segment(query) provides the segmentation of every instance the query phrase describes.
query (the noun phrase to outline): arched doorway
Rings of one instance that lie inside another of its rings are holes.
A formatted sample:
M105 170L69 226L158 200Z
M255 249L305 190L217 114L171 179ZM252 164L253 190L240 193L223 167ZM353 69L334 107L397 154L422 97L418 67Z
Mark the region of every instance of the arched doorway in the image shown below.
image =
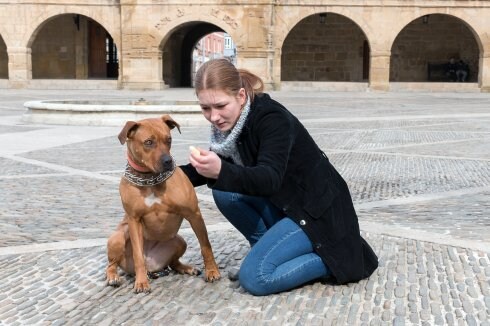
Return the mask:
M191 87L193 82L193 76L200 64L210 59L220 57L228 57L233 61L236 56L233 43L230 36L218 26L209 23L201 22L190 22L182 25L175 29L163 45L162 55L163 79L166 85L173 87ZM233 52L234 57L231 58Z
M112 38L103 26L86 16L75 14L65 14L55 17L46 22L39 30L31 46L32 52L32 79L118 79L118 55L116 46Z
M191 72L191 86L194 87L194 79L195 75L202 64L211 59L225 58L235 65L236 65L236 47L230 35L223 32L214 32L206 35L196 42L193 49Z
M0 79L8 79L8 57L7 48L5 43L1 35L0 36Z
M344 16L332 13L320 13L304 18L290 31L283 44L281 62L281 81L331 81L356 82L367 81L369 77L369 45L366 37L362 30L352 21Z
M456 62L462 60L467 64L469 69L468 82L477 82L479 65L479 47L472 32L463 21L455 17L443 14L431 14L419 18L413 21L404 28L395 39L391 49L390 72L390 81L397 82L449 82L453 81L447 70L447 64L453 58Z

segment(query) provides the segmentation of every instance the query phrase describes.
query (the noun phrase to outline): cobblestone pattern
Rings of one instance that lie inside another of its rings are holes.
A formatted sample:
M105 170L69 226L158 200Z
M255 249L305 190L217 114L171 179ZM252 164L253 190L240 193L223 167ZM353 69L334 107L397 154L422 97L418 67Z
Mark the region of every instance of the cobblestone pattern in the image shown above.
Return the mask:
M107 237L121 219L123 213L120 203L117 184L94 179L70 176L51 177L41 178L0 179L1 189L8 189L0 206L0 211L4 217L3 223L8 231L7 235L0 241L0 245L13 245L24 244L30 241L35 243L83 238L94 238ZM405 197L421 194L485 186L490 184L490 165L487 161L442 159L418 157L386 155L378 153L361 152L357 153L333 153L328 154L331 160L349 184L353 200L358 203ZM21 156L37 160L93 172L115 170L109 174L118 178L125 163L124 156L125 148L120 145L114 136L101 139L27 153ZM10 176L28 174L59 173L58 171L0 158L3 165L1 175ZM203 134L196 128L188 128L186 137L177 136L172 151L179 164L185 163L188 152L188 145ZM208 223L224 222L224 218L217 211L214 204L206 203L203 207L203 216ZM211 196L210 191L204 186L196 191ZM449 227L444 218L438 217L441 227ZM405 225L416 219L413 215L405 219ZM398 208L402 217L407 213L403 208ZM466 224L480 225L474 223L475 217ZM396 220L394 211L389 214ZM86 158L81 161L80 152ZM30 200L19 200L27 196ZM90 209L96 209L96 216ZM26 189L30 189L29 194L25 194Z
M244 292L238 285L225 278L213 284L205 283L202 278L174 274L151 281L152 294L136 294L132 292L134 277L124 276L122 286L116 289L105 286L105 270L106 261L104 248L95 248L0 257L0 318L4 325L50 324L55 325L84 325L88 324L109 325L147 325L160 324L215 325L282 325L402 325L406 324L429 325L489 325L490 291L489 287L490 265L488 254L416 241L367 234L368 240L380 255L380 267L370 278L355 284L336 286L314 283L289 292L265 297L254 297ZM210 238L223 275L228 267L238 265L248 249L246 242L232 231L218 233L210 232ZM185 236L190 246L183 260L202 268L202 262L195 237Z
M0 212L3 216L2 223L9 231L0 242L4 245L22 244L29 241L40 242L48 242L54 240L70 240L78 237L89 238L107 237L107 230L113 230L123 215L120 203L117 183L82 177L65 175L57 177L20 178L14 179L0 179L1 188L9 190L2 196L4 200L0 201ZM452 190L464 189L470 187L489 186L489 165L477 161L441 160L380 155L376 154L330 154L331 160L344 177L348 181L353 199L358 203ZM6 164L7 168L15 166L21 170L6 172L13 174L48 172L52 171L21 163L16 165ZM222 221L214 206L208 203L202 207L204 219L211 221ZM396 218L396 209L400 211L398 215L414 221L419 215L423 216L424 208L417 215L407 214L411 208L398 207L389 215ZM442 225L449 226L441 216L440 211L433 211L434 219L443 221ZM196 191L211 196L210 191L204 186ZM468 223L473 223L481 217L473 216ZM371 164L359 164L364 160ZM489 211L484 206L483 212ZM114 176L121 175L115 172ZM41 239L36 234L42 235Z
M490 185L490 163L485 161L443 159L377 154L379 153L327 153L333 164L348 183L350 188L353 199L357 202L363 202L406 197L415 195L456 190ZM363 162L370 162L364 165Z
M371 234L364 234L380 258L380 266L371 277L356 284L333 286L314 283L286 293L264 297L253 297L225 278L214 284L206 284L202 278L173 275L152 281L153 293L146 295L132 293L133 278L125 275L123 285L118 290L105 286L105 247L96 247L0 256L0 325L159 325L163 324L214 325L490 325L490 253L455 247L447 239L444 245L410 239L411 235L408 231L405 238ZM359 210L360 220L387 225L401 226L411 232L424 231L449 235L454 238L487 241L489 230L489 118L461 117L469 113L488 113L490 98L484 94L472 94L463 99L461 94L439 96L430 94L362 93L355 96L338 93L316 94L297 94L279 93L277 99L299 116L349 184L356 205L389 199L406 198L406 203ZM122 217L117 180L125 165L125 147L120 144L115 136L52 148L47 148L17 155L39 161L28 164L0 157L0 247L72 240L107 238ZM239 264L249 249L243 237L231 228L209 233L219 266L225 276L228 269ZM174 131L172 153L179 164L185 164L189 145L207 147L208 129L200 127L185 127L180 134ZM0 116L22 113L21 98L56 98L56 91L13 91L0 98ZM195 236L184 222L182 232L190 245L184 259L202 268L202 261ZM140 98L142 93L78 91L75 98ZM213 203L201 200L201 209L208 225L214 225L225 221ZM430 200L430 194L450 191L467 191L478 187L485 189L464 197L448 196ZM23 132L39 126L0 126L0 134ZM179 98L182 93L170 91L144 93L146 99L162 99L170 94ZM89 172L81 176L67 173L64 166ZM196 192L210 197L211 191L201 186ZM114 177L114 181L97 179L100 173ZM426 201L409 201L421 194L428 195ZM406 119L408 115L428 115L423 119ZM364 121L354 121L359 116L372 118ZM337 117L345 120L334 122L324 120ZM458 118L446 118L447 114L459 114ZM44 162L55 164L49 168L43 167Z
M476 138L481 138L480 134L471 133L467 132L425 131L387 130L379 131L358 131L352 132L315 134L314 139L326 149L365 150L381 149L385 147L422 144L429 143L462 140Z
M0 239L0 247L66 240L101 238L107 238L114 230L124 215L119 195L118 184L79 176L66 176L61 178L57 177L41 178L27 178L0 180L3 189L9 189L8 193L4 191L0 203L0 228L2 232ZM214 224L225 221L213 203L203 202L200 205L203 217L207 223ZM182 227L190 227L186 221Z
M387 225L393 225L405 227L409 226L414 230L427 230L438 233L452 236L456 238L463 239L484 240L488 242L490 226L490 216L488 212L490 211L490 191L468 196L447 198L424 202L400 205L394 205L383 207L378 207L367 210L363 209L358 210L359 218L365 221L380 223Z
M2 185L1 189L9 189L3 185L8 176L10 178L13 176L21 176L27 174L44 174L57 173L57 171L39 166L20 162L0 157L0 167L1 165L0 174L0 184Z
M473 119L439 119L426 120L422 119L417 119L411 120L407 119L393 120L382 120L356 121L321 122L315 122L312 120L305 122L304 125L314 134L323 132L338 131L369 131L392 130L411 130L416 131L422 129L426 131L465 132L471 130L472 133L479 133L490 132L490 128L488 123L489 119L482 118L477 120Z
M126 145L122 146L116 136L62 146L26 153L19 156L40 161L93 172L117 170L123 171L126 163ZM191 144L207 148L207 134L205 135L194 128L187 128L186 140L183 140L181 135L175 132L172 135L174 139L171 152L177 164L188 164L189 146ZM83 153L84 159L80 160L80 153Z
M392 93L383 95L363 93L356 93L354 98L352 94L344 93L329 94L321 93L316 94L309 92L300 95L296 92L287 93L281 92L273 96L290 110L303 119L309 119L345 117L353 117L364 116L385 118L396 115L406 117L432 114L439 115L470 113L487 113L490 106L490 100L486 94L479 94L473 97L457 98L459 94L445 94L441 96L417 93L410 94ZM315 99L316 95L320 98Z
M490 161L490 149L488 145L490 142L490 135L473 140L466 140L451 144L451 149L449 152L446 146L442 146L438 143L414 146L402 148L398 147L392 148L383 148L381 151L391 153L402 153L406 155L426 155L443 157L450 155L451 157L466 158L471 158ZM490 121L488 123L490 126Z
M121 219L123 215L117 184L100 180L77 176L63 176L65 177L31 178L23 178L0 181L3 189L10 189L2 194L2 201L0 201L0 209L2 232L0 239L0 246L8 246L35 243L42 243L63 240L70 240L107 237Z
M126 146L121 146L116 136L62 146L26 153L19 156L40 161L92 172L101 171L119 170L123 171L126 163L125 154L126 156ZM84 159L79 159L82 152Z

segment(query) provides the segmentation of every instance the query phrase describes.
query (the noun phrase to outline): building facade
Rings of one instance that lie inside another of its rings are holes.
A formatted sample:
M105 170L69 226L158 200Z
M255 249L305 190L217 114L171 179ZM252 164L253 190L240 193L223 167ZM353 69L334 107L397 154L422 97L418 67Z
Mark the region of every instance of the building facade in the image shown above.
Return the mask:
M432 86L490 91L490 0L392 0L388 1L370 0L316 0L294 1L288 0L226 1L211 0L204 3L198 1L144 0L0 0L0 88L97 88L156 89L191 86L196 44L206 35L219 32L229 36L236 48L234 60L239 67L246 68L261 76L269 89L332 89L341 85L353 89L391 90L406 85L416 88L426 89ZM447 74L446 65L452 59L465 61L470 73L464 83L453 82Z

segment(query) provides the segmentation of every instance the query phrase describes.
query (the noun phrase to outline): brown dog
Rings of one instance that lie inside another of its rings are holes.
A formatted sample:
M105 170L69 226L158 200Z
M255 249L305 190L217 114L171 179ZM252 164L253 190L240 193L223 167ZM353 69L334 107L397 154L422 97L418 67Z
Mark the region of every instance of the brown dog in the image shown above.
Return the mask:
M187 244L177 233L184 218L188 220L199 241L204 262L206 281L212 282L221 278L212 250L193 186L180 168L176 167L170 152L172 138L169 130L177 127L180 133L180 127L168 114L159 118L147 119L136 122L128 121L118 136L121 144L127 143L128 164L124 176L121 180L119 189L125 214L116 231L109 238L107 246L109 264L106 269L107 285L120 286L120 279L117 272L118 265L127 273L136 275L134 288L136 293L143 292L151 292L147 273L160 271L168 267L182 274L199 275L199 271L193 267L182 263L179 260L186 250Z

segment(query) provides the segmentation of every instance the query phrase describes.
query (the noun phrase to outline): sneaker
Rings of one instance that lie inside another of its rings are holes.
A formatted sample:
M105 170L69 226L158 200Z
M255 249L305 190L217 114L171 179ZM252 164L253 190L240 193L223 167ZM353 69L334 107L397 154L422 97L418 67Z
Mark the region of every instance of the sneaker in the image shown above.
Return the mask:
M228 279L231 281L238 281L239 279L239 274L240 268L238 267L233 267L228 270Z

